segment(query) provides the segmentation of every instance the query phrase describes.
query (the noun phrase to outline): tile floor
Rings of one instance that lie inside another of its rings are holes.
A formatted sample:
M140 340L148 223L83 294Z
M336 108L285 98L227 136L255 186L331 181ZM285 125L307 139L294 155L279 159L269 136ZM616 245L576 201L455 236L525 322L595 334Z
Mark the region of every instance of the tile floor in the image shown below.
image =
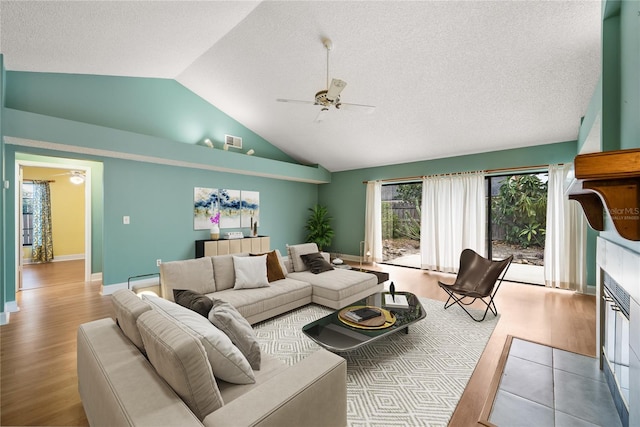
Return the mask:
M500 427L553 426L603 426L610 427L622 425L604 376L595 358L580 355L519 339L513 338L512 343L489 421Z

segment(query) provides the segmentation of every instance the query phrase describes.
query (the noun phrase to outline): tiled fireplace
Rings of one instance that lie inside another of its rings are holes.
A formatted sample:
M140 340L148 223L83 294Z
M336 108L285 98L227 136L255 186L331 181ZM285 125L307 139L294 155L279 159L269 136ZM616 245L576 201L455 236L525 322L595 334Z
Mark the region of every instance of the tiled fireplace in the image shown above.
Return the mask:
M640 255L615 243L598 237L597 260L599 273L598 284L598 294L599 332L598 337L601 365L614 399L623 426L640 426Z

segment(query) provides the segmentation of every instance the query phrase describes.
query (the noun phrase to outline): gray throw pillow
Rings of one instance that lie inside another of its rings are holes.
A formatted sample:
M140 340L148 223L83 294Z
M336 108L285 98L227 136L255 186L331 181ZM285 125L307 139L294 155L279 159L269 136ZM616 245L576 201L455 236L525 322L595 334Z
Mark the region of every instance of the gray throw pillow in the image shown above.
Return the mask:
M259 370L261 362L261 350L253 329L246 319L229 303L218 299L213 299L213 306L208 315L209 321L216 327L224 332L245 357L253 370Z
M224 403L216 382L204 347L199 338L186 331L173 321L156 310L149 310L138 317L137 324L150 362L159 374L183 400L201 421L210 413L222 407Z
M305 264L313 274L318 274L324 272L329 271L334 269L326 260L321 253L317 253L305 254L300 256Z
M189 290L174 289L173 292L175 302L180 305L196 312L205 317L207 317L213 305L212 299L202 294Z

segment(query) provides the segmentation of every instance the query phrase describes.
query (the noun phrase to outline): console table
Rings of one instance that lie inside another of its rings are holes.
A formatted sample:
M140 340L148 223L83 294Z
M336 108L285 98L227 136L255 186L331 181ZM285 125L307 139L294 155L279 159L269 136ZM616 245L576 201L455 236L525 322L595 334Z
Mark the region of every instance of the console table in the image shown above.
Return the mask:
M251 253L264 253L270 251L270 240L269 236L258 236L256 237L247 237L239 239L228 239L212 240L208 239L195 241L195 257L198 258L208 256L242 253L250 252Z

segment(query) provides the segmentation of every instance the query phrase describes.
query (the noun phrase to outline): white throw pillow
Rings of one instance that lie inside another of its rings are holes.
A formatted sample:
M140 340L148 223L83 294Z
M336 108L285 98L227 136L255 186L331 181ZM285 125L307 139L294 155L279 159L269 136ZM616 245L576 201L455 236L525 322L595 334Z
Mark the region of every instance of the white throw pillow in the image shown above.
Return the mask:
M235 279L234 289L247 289L264 287L269 286L267 275L266 255L260 255L262 256L244 257L233 256Z
M204 346L215 377L234 384L248 384L255 383L255 374L246 358L225 333L210 323L208 319L195 312L177 304L155 296L143 295L143 299L149 302L154 309L172 320L181 327L199 338Z

